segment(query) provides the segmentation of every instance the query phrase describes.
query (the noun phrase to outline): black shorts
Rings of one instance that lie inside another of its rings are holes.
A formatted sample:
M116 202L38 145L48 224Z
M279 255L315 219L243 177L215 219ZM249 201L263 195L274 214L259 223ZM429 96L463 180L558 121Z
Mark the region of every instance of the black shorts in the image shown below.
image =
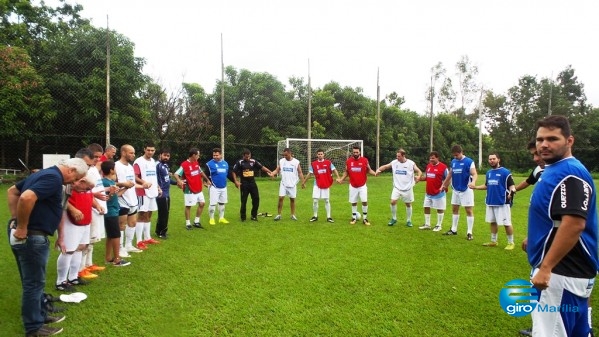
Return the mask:
M120 238L121 236L119 225L118 217L112 216L111 217L105 216L104 219L104 224L107 238L111 239L114 238Z
M138 206L134 206L130 208L126 207L121 207L119 211L119 216L128 215L126 216L131 216L136 214L138 210Z

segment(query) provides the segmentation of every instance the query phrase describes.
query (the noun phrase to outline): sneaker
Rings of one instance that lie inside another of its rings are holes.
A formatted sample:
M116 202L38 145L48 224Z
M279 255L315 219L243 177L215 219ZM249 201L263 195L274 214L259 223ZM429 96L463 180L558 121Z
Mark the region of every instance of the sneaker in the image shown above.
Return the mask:
M101 271L105 270L106 267L99 266L94 264L93 264L85 269L92 273L97 271Z
M451 230L450 230L446 232L442 235L457 235L457 232L455 232Z
M494 247L498 245L498 243L496 242L490 241L492 242L487 242L482 244L482 246L489 247Z
M44 323L46 324L50 324L57 323L64 321L66 317L65 315L57 316L52 316L48 315L46 318Z
M515 244L513 243L508 243L504 249L507 250L513 250L515 248Z
M333 219L329 217L329 219L328 217L326 221L330 223L334 223L334 220Z
M407 221L406 224L407 227L413 227L413 225L411 221Z
M75 292L77 291L75 287L67 281L65 281L60 284L58 284L54 287L57 291L68 292Z
M133 252L136 253L140 253L144 251L135 247L131 246L130 247L126 247L125 250L129 253Z
M124 258L132 256L130 255L129 255L126 249L122 247L121 248L119 251L119 257Z
M224 224L229 224L230 222L224 218L220 218L219 221L219 223Z
M166 234L159 234L158 237L159 238L163 240L166 240L168 238Z
M192 230L192 228L191 224L187 224L186 227L187 230Z
M44 324L40 329L34 332L27 334L26 337L43 336L53 336L59 334L63 331L63 328L50 327L50 326Z
M519 332L520 334L526 336L532 336L532 328L527 328L529 329L525 329L519 330Z
M394 226L397 222L397 220L396 219L392 219L388 222L388 226Z
M131 262L124 260L120 259L118 262L114 262L113 265L117 267L127 266L131 264Z
M468 233L466 238L468 241L472 241L473 239L473 235L470 233Z
M309 222L316 222L318 219L318 217L316 216L314 216L310 218Z
M363 224L367 226L370 226L371 225L367 218L364 218L363 220Z
M72 280L68 280L68 283L75 286L80 286L87 285L90 283L81 278L79 278Z
M147 245L150 244L160 244L161 242L152 238L142 241Z
M297 221L298 220L296 216L295 215L291 215L291 220Z
M209 220L209 224L211 225L215 225L216 223L214 218L210 218Z
M350 222L351 225L352 223L352 225L356 224L357 220L356 218L352 218Z
M93 279L98 277L98 275L92 273L86 269L84 269L78 273L78 277L82 279Z
M141 241L136 244L137 249L144 250L146 250L148 248L144 242L142 241Z
M433 229L432 231L434 232L438 232L442 230L442 227L440 225L436 225Z
M281 219L281 215L280 214L276 216L275 216L273 220L276 221L282 220Z
M423 225L418 228L421 230L430 230L431 228L431 226L426 224Z
M201 224L200 222L196 222L192 225L195 227L201 229L205 229Z
M251 221L258 221L257 217L251 217Z

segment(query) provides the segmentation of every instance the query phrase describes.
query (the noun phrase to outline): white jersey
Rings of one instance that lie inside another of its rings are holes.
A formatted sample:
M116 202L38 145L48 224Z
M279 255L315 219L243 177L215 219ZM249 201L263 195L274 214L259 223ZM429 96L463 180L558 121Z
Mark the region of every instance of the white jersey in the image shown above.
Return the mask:
M412 189L415 183L414 178L414 172L415 164L412 160L408 159L403 163L399 162L400 161L396 159L391 162L391 166L393 174L393 181L394 187L402 191L406 191Z
M148 160L143 156L138 158L134 161L134 165L137 165L139 168L141 179L145 181L151 183L151 187L144 190L145 194L148 198L156 198L158 195L158 184L156 170L156 162L152 157Z
M92 192L95 193L100 191L103 192L105 191L105 187L103 185L102 177L100 173L96 167L94 166L93 166L89 168L88 172L90 176L92 176L95 182L95 186L92 188ZM102 199L95 198L96 202L98 202L101 207L105 210L107 209L107 205L105 200L100 200Z
M296 186L299 181L299 175L298 168L300 164L299 160L295 158L290 159L289 161L283 157L279 162L279 164L281 175L281 184L286 187L291 187Z
M115 162L115 171L117 178L117 183L128 181L135 183L135 175L133 166L128 163L125 165L120 161ZM130 208L138 205L137 194L136 196L135 188L128 188L119 199L119 203L122 207L126 207Z

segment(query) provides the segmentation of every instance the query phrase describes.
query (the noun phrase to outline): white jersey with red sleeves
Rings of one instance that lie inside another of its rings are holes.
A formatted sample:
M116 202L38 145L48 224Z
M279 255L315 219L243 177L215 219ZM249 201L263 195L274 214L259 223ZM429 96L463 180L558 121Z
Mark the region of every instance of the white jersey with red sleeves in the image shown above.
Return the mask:
M134 169L136 174L139 173L141 179L146 182L151 183L151 187L143 190L146 193L142 194L150 198L156 198L158 195L158 184L156 170L156 162L153 158L147 159L143 156L138 158L134 162Z

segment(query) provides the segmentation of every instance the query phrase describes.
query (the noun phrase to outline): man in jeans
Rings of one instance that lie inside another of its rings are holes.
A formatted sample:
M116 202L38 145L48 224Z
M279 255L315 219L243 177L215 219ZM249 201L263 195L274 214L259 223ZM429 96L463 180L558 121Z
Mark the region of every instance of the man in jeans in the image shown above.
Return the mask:
M49 244L48 235L53 235L60 225L63 211L62 203L63 185L67 185L84 177L88 170L88 166L83 159L73 158L62 162L55 166L36 172L24 180L10 187L7 192L8 208L11 215L9 230L9 241L18 266L23 289L21 314L25 330L27 336L51 336L61 332L63 328L56 328L45 324L54 323L64 320L64 316L58 317L47 316L44 304L44 291L46 279L46 267L49 255ZM59 235L56 243L63 251L62 230L59 228Z

